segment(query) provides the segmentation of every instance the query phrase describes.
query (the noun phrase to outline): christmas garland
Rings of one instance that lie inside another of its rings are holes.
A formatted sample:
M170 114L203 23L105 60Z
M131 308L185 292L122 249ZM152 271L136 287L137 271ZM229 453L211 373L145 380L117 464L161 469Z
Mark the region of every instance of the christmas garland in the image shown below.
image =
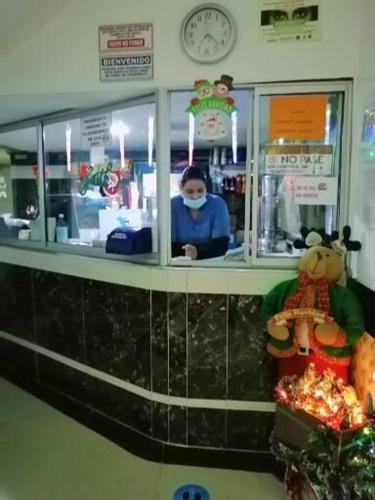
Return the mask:
M293 471L303 475L308 481L320 500L375 500L375 430L374 419L372 419L342 456L340 461L336 463L331 459L337 447L337 442L333 430L326 426L322 425L310 433L307 448L299 449L293 449L272 435L270 439L271 450L275 455L277 460L282 462ZM293 489L289 484L289 491Z

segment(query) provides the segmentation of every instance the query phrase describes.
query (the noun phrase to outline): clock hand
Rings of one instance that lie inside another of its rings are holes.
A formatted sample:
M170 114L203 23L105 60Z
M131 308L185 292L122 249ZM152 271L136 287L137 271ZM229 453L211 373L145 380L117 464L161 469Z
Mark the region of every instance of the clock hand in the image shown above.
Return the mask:
M207 32L204 38L208 36L217 44L218 44L218 43L216 39L210 32L208 28L208 25L206 20L204 20L204 24L206 28L206 32Z
M204 35L199 44L199 47L201 47L201 46L205 40L206 38L210 38L211 37L209 33L208 33Z

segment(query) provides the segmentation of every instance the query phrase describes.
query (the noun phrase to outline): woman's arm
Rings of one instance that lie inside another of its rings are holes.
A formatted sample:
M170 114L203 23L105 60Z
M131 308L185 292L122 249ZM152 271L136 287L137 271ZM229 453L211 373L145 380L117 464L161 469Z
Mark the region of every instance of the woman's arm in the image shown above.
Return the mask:
M172 240L172 257L182 256L185 255L185 251L183 248L184 245L182 243L178 242L173 242Z
M229 240L230 239L226 236L223 237L215 238L204 244L199 245L195 245L197 249L198 254L197 259L206 259L221 256L225 254L228 248Z

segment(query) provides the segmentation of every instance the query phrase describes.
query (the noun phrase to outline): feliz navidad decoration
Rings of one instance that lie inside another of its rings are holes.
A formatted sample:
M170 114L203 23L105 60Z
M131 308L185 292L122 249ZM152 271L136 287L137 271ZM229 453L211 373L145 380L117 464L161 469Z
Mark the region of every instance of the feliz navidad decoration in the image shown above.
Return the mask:
M196 96L190 100L190 105L186 110L189 114L189 166L192 162L195 137L205 141L212 142L225 138L228 134L228 122L230 119L232 138L233 162L236 163L237 159L237 111L234 98L230 95L230 91L233 90L233 79L230 75L223 74L220 78L212 83L207 80L196 80L194 84Z
M114 196L119 192L119 184L122 177L121 171L111 162L106 163L108 164L102 165L89 166L83 163L80 167L81 185L80 183L79 193L83 196L86 194L90 186L99 186L102 194L109 197Z

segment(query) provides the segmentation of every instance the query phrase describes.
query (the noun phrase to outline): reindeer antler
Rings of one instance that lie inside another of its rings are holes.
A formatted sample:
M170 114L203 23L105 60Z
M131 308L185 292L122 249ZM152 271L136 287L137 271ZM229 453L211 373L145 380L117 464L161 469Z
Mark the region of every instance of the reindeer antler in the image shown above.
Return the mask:
M349 225L345 225L343 229L343 239L342 241L348 251L359 251L361 248L361 242L359 241L352 241L350 240L351 234L351 228Z

